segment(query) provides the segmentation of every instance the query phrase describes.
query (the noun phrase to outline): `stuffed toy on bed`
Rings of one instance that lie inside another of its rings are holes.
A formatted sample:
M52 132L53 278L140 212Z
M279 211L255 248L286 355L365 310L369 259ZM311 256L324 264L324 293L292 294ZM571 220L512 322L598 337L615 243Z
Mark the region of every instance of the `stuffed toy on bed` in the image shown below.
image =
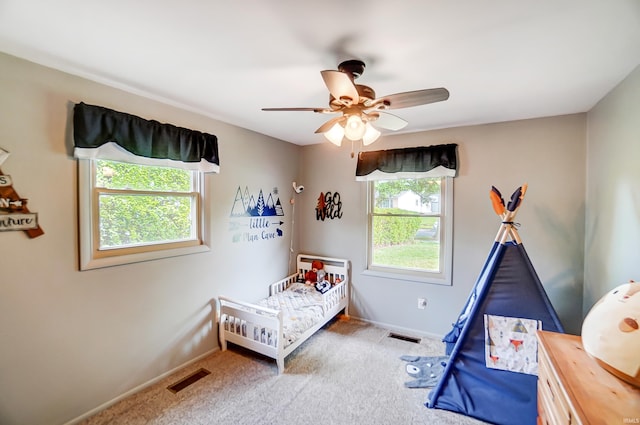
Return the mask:
M326 274L324 270L320 269L317 273L317 282L315 283L315 287L319 292L324 293L331 289L331 284L326 278Z
M311 269L305 273L305 283L309 285L315 285L318 281L318 271L323 269L324 265L321 261L317 260L313 260L312 263Z

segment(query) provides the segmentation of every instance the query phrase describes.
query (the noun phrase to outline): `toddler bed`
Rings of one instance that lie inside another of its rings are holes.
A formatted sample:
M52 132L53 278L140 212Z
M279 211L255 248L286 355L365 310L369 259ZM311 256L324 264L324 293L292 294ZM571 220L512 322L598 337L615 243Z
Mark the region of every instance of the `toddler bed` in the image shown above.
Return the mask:
M297 258L297 272L270 285L268 297L255 303L250 303L231 299L223 296L219 296L219 340L223 351L227 349L227 341L275 359L277 364L279 374L284 371L284 359L325 324L342 311L348 316L348 280L349 260L300 254ZM324 264L325 277L332 285L328 291L321 293L312 285L305 284L304 276L312 268L312 261L320 260Z

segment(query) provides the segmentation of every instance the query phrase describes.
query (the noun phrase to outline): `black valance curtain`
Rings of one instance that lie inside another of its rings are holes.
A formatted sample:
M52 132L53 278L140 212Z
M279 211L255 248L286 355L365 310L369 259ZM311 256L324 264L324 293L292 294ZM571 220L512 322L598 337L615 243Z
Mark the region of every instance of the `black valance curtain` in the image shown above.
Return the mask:
M217 136L151 120L147 120L139 117L98 106L89 105L81 102L74 106L74 139L75 145L74 154L76 158L92 158L107 159L149 165L160 165L209 172L219 172L219 162Z
M356 180L361 181L406 178L441 177L446 176L455 177L457 173L457 144L445 144L441 145L365 152L359 152L356 173Z

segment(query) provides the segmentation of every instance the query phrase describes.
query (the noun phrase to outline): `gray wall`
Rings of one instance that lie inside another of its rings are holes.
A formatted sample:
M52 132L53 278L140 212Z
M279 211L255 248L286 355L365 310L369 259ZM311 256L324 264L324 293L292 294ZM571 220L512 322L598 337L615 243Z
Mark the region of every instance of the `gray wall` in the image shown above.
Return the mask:
M640 67L638 67L588 113L588 151L587 167L588 173L586 197L586 233L584 311L585 315L597 300L610 290L632 279L640 282L640 118Z
M295 234L294 249L353 259L352 315L417 334L443 334L456 317L488 253L499 222L489 205L488 192L492 184L507 194L526 181L530 186L518 218L525 247L568 331L577 332L582 319L582 269L587 269L586 308L608 288L627 278L638 278L638 264L628 257L637 251L639 170L632 161L638 157L638 95L640 76L638 70L596 108L588 116L583 114L384 137L370 148L374 149L456 142L460 147L460 176L455 179L454 254L453 285L449 287L388 280L361 275L365 265L365 185L354 181L355 161L349 157L350 146L339 148L327 143L302 148L213 120L208 117L0 54L0 146L12 153L1 169L13 177L15 188L39 217L45 235L31 240L22 232L0 232L0 424L61 424L84 415L217 348L217 337L213 322L215 300L220 294L254 300L267 294L266 284L288 272L290 237ZM206 177L211 199L212 251L205 253L83 272L78 272L77 191L76 162L71 157L71 106L79 100L218 135L220 140L221 174ZM254 191L279 189L285 213L284 238L266 243L233 243L229 216L238 186ZM315 200L320 191L339 191L343 202L343 219L320 222L315 219ZM296 199L296 230L292 232L291 182L295 180L307 187ZM416 309L417 297L429 298L427 310ZM585 242L585 191L588 198ZM616 152L598 152L613 147Z
M23 231L0 232L0 424L61 424L79 416L217 347L217 329L211 325L214 314L212 301L222 294L252 299L267 296L267 284L287 274L291 224L291 182L297 178L299 147L169 106L0 54L0 146L12 154L1 166L3 174L11 175L18 195L29 200L29 209L37 214L45 235L30 240ZM71 106L79 100L218 135L222 173L205 178L211 201L212 250L204 253L82 272L78 271L78 254L76 161L70 156L70 133ZM285 212L284 237L272 242L232 243L229 218L238 185L255 192L279 187Z
M531 260L567 330L574 333L580 328L583 270L585 166L585 114L432 131L407 135L385 136L368 148L376 150L454 142L458 144L459 176L454 179L454 231L453 286L444 286L381 278L362 274L366 267L366 183L355 181L356 159L350 159L351 144L339 148L329 143L303 147L301 180L305 185L303 208L295 215L303 230L300 237L301 247L307 251L350 258L353 263L351 312L354 316L400 330L440 336L448 331L460 312L488 254L500 223L491 206L488 192L493 184L508 198L518 186L528 182L529 188L516 220L522 224L519 231ZM343 219L319 221L315 219L315 206L319 192L340 192L343 205ZM418 297L425 297L429 300L426 310L417 309Z

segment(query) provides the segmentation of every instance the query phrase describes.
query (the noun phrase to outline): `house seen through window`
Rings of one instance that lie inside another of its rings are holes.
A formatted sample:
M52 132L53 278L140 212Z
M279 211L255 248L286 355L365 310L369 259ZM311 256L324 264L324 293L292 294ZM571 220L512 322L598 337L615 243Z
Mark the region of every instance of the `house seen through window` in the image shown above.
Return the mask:
M388 273L404 278L434 283L450 284L451 264L452 190L453 180L447 177L406 179L369 181L369 197L368 214L369 218L368 247L368 271Z

